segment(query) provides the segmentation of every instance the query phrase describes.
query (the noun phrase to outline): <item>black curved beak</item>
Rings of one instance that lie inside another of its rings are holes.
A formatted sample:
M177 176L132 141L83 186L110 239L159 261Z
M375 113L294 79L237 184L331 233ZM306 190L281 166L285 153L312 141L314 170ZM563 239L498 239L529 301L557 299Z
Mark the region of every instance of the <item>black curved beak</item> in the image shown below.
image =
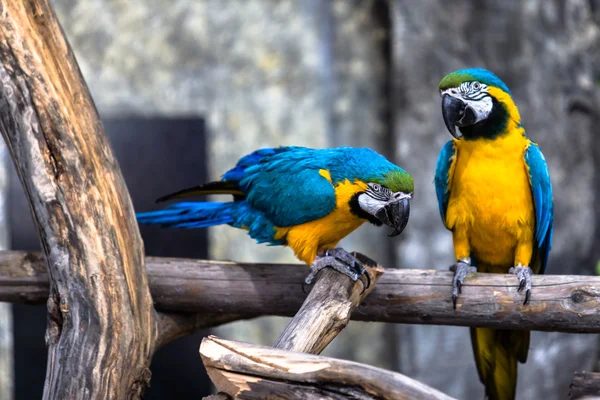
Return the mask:
M445 124L448 130L455 138L459 139L461 137L456 132L456 126L463 126L462 120L465 114L467 108L465 103L461 100L451 96L447 94L444 94L442 100L442 113Z
M404 197L397 201L388 203L388 204L380 209L375 215L376 218L384 224L393 227L394 231L388 236L393 237L398 236L405 228L409 220L410 208L410 197Z

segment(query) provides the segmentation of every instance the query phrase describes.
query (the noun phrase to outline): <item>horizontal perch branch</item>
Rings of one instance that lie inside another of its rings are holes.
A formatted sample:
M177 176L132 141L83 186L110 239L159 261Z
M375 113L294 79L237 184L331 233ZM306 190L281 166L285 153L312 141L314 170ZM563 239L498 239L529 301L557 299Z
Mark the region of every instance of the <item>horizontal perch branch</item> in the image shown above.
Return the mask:
M277 392L278 398L330 399L354 398L413 399L453 399L438 391L402 375L381 369L349 361L282 350L269 347L221 339L211 336L203 339L200 352L204 364L211 379L218 390L236 398L253 399L264 399Z
M491 274L477 274L466 279L456 310L451 307L451 273L444 271L392 269L388 268L370 295L352 314L352 320L405 323L495 327L587 333L600 333L600 277L592 276L541 275L533 277L532 299L528 305L522 305L523 295L517 292L517 280L513 275ZM157 309L172 311L235 314L245 318L267 315L294 316L306 297L303 281L310 270L303 265L266 265L148 257L146 261L151 293ZM20 303L41 303L46 301L48 293L48 281L42 257L40 253L2 252L0 256L0 301Z

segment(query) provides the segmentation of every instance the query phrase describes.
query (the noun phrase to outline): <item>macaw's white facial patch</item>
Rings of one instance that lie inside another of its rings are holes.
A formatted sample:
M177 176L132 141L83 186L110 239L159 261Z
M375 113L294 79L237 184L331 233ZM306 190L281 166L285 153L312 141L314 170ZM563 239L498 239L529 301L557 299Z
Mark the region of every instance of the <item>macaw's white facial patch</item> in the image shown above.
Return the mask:
M493 101L491 96L488 92L488 86L476 81L471 82L465 82L455 88L450 88L440 92L441 95L448 95L461 100L472 110L476 117L476 123L487 118L491 112L493 107Z
M376 183L369 183L366 191L358 196L358 202L361 209L370 214L375 216L379 210L391 203L395 203L405 198L411 198L412 194L406 194L402 192L393 192L389 189Z

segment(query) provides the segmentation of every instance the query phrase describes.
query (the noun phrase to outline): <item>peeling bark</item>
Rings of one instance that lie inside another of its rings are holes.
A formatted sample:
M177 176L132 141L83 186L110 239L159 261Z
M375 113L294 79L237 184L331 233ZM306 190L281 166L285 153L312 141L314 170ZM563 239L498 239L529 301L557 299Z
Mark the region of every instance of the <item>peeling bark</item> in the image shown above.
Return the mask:
M0 3L0 130L6 141L31 207L47 260L50 286L47 339L49 353L44 399L85 398L139 398L148 384L150 373L148 369L158 331L144 266L143 247L130 198L118 165L113 155L94 105L71 50L48 0L10 0Z

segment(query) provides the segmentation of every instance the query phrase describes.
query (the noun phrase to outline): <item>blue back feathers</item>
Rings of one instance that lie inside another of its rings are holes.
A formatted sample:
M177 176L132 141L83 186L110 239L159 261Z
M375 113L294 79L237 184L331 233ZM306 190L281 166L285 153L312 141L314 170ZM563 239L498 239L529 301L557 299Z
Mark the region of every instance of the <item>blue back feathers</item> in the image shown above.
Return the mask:
M283 244L274 239L275 227L284 227L296 225L326 216L335 208L336 200L333 184L347 180L375 181L391 171L407 173L375 152L366 148L353 148L313 149L301 147L281 147L261 149L242 157L233 168L223 175L223 181L235 182L245 194L245 199L227 203L194 202L176 203L162 210L138 214L139 223L160 224L173 227L197 228L221 224L228 224L240 228L248 229L250 236L261 242L268 242L272 244ZM331 176L332 184L319 171L326 170Z

